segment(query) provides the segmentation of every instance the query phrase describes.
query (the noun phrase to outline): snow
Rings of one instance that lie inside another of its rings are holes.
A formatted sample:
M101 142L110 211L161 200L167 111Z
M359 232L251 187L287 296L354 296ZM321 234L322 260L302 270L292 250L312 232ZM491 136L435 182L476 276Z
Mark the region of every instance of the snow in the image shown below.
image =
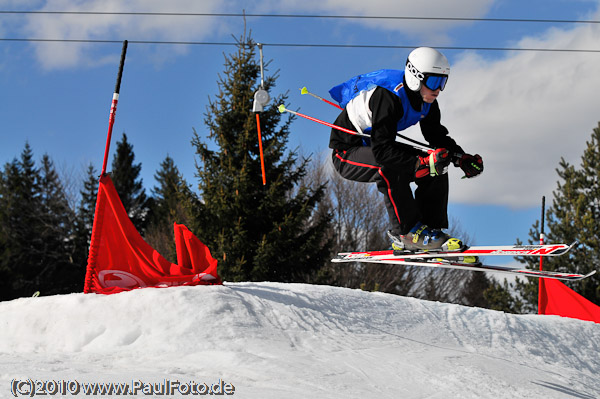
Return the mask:
M512 398L600 398L600 325L556 316L520 315L336 287L262 282L158 289L148 288L114 295L78 294L20 299L0 303L0 398L13 397L12 391L22 381L76 381L81 384L99 382L138 384L137 397L147 397L138 389L153 384L195 383L197 387L211 387L222 396L245 398ZM194 390L188 397L200 397L201 390ZM187 392L174 390L173 398ZM91 397L80 391L76 397Z

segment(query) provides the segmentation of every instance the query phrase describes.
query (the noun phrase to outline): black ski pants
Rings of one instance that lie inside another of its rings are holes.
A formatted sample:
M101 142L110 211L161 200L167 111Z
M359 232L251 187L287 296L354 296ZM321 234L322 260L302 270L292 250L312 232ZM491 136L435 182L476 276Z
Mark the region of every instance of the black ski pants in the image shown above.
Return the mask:
M363 182L375 182L379 191L384 195L384 202L390 219L391 231L395 234L407 234L419 221L433 228L441 229L448 227L448 219L447 212L449 187L447 174L440 175L435 177L429 176L415 180L414 169L394 170L378 165L371 150L371 146L355 147L345 151L333 150L332 157L334 167L341 176L352 181ZM411 185L413 180L417 186L413 196Z

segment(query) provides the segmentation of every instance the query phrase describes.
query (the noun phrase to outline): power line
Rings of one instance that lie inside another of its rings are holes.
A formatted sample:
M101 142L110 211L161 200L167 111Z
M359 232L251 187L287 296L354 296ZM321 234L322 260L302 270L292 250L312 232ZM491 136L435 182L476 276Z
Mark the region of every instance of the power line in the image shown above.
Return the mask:
M93 43L97 44L108 43L118 43L122 44L124 40L100 39L50 39L28 38L0 38L0 41L29 42L52 42L75 43ZM128 44L154 44L177 45L209 45L232 46L238 45L238 43L232 42L210 42L188 41L157 41L135 40L128 40Z
M204 17L251 17L274 18L302 18L325 19L369 19L392 20L418 20L441 21L485 22L508 22L531 23L549 23L572 24L600 24L600 20L579 20L557 19L540 19L518 18L486 18L452 17L434 17L412 16L371 16L349 15L327 15L305 14L263 14L241 13L185 13L163 12L119 12L97 11L51 11L41 10L37 11L31 10L22 11L10 10L0 10L0 14L61 15L109 15L116 16L120 15L127 16L181 16Z
M528 48L506 47L480 47L458 46L432 46L438 49L464 51L468 50L479 51L515 51L538 52L559 52L582 53L600 53L600 49L576 49L554 48ZM417 45L387 45L333 44L287 43L269 43L261 42L262 45L272 47L300 47L323 48L348 48L371 49L412 49L420 46ZM107 43L122 43L122 40L84 39L48 39L26 38L0 38L0 41L27 42L49 42L72 43L94 43L98 44ZM127 40L131 44L146 44L169 45L203 45L226 46L237 46L241 43L233 42L211 42L189 41L163 41L141 40Z

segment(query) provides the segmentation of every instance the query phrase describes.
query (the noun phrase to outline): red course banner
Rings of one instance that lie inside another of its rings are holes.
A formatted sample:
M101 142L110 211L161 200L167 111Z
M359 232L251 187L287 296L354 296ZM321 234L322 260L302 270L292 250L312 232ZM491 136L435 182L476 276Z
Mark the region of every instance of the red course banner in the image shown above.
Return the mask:
M221 284L221 280L217 273L217 260L212 257L208 248L184 225L174 224L174 230L178 265L168 261L146 242L135 228L128 216L109 176L104 174L100 180L84 289L85 293L95 293L110 294L138 288L209 284Z
M539 284L539 292L538 313L546 315L555 315L600 323L600 307L575 292L559 281L541 278Z

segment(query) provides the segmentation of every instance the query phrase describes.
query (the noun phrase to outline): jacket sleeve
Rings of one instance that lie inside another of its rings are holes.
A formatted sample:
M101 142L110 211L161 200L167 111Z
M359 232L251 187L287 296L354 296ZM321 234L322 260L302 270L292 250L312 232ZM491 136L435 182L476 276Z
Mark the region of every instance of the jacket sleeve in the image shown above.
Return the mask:
M429 112L426 117L420 121L420 125L423 136L428 143L435 148L446 148L452 153L464 153L464 151L449 135L448 129L441 124L441 114L438 102L435 100L431 105Z
M372 112L372 120L371 145L375 160L381 165L390 169L415 168L416 156L422 154L422 152L408 145L396 142L397 124L403 115L403 110L400 98L388 90L378 86L375 90L369 102L369 106Z

